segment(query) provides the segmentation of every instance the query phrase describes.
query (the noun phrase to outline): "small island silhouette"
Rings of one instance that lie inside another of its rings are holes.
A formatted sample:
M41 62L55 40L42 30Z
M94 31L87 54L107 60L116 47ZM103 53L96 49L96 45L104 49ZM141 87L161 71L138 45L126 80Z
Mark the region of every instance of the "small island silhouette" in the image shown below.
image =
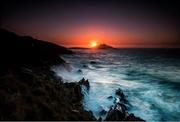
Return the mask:
M98 45L97 46L92 48L84 47L70 47L70 49L117 49L107 44L103 43Z
M111 46L104 43L99 45L95 48L100 49L113 49L115 48Z

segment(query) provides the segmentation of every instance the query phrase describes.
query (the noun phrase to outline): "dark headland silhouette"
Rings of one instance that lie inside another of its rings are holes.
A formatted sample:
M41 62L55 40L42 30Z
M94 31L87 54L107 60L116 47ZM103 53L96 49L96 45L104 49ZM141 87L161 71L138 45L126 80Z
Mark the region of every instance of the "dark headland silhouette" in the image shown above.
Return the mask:
M83 107L82 103L83 95L81 91L81 86L84 85L88 89L90 88L90 84L88 80L83 79L78 82L68 83L64 83L61 78L56 76L54 72L50 70L50 67L54 65L61 65L65 66L66 62L59 55L66 54L73 54L72 51L62 46L57 45L52 43L39 40L33 38L28 36L19 36L14 33L8 31L0 28L0 54L1 58L0 63L0 117L1 120L91 120L89 121L97 120L93 115L92 111L86 111ZM136 117L132 114L128 114L127 109L125 105L121 103L118 103L112 107L111 107L109 111L102 111L102 114L107 112L107 116L105 120L122 120L126 121L130 120L143 121L138 117ZM120 89L115 92L123 101L127 101L122 91ZM110 48L109 46L105 45L101 45L100 48ZM103 120L100 117L99 120Z
M72 54L72 51L64 47L56 45L55 44L39 40L28 37L19 36L13 33L3 29L0 29L1 40L0 49L1 54L0 67L0 105L0 116L1 120L95 120L91 112L85 111L81 103L83 96L81 92L80 84L78 82L70 83L63 83L61 78L57 78L54 74L49 68L53 65L64 65L65 61L59 56L62 54Z

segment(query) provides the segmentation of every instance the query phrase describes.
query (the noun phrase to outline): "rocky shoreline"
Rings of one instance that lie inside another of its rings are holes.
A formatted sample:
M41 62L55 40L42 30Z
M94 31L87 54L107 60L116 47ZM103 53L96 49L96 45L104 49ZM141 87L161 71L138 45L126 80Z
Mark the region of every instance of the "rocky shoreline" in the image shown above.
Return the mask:
M64 83L60 77L55 76L54 72L49 69L53 65L64 65L67 63L58 55L65 54L72 54L73 52L64 47L59 46L48 42L46 42L28 37L22 37L15 34L2 29L0 30L2 43L0 46L0 52L1 56L0 65L0 83L0 120L63 120L65 121L70 120L93 121L97 120L93 115L92 111L86 111L83 106L82 101L83 99L82 88L80 87L85 86L89 91L90 87L90 84L88 80L83 79L78 82L68 83ZM119 89L116 93L119 98L119 102L115 102L115 105L111 107L109 111L102 111L102 114L107 113L106 121L143 121L143 120L133 115L128 113L126 105L127 101L123 92ZM100 117L98 120L103 121ZM109 99L113 99L111 96Z
M110 109L107 113L107 115L105 119L105 121L145 121L139 117L134 116L134 114L128 112L128 106L131 106L127 99L126 98L126 97L121 89L119 89L121 88L117 89L115 95L116 93L116 96L118 97L114 98L114 105L110 107ZM113 97L111 96L107 98L111 99L109 98L113 99Z
M54 73L44 68L38 67L22 67L17 69L12 69L7 72L6 75L0 77L1 84L0 95L0 109L1 107L0 114L1 120L97 120L93 117L92 112L85 111L82 105L83 96L81 92L80 84L78 82L70 83L63 83L60 78L55 78Z
M54 72L49 69L53 65L66 65L65 61L58 55L65 54L72 54L73 52L64 47L60 46L50 43L28 37L19 36L13 33L3 29L0 29L0 38L2 41L0 47L1 60L0 61L0 109L0 120L65 120L87 120L91 121L96 120L91 112L84 110L82 103L83 95L81 92L80 83L76 82L72 83L63 83L62 79L56 77Z

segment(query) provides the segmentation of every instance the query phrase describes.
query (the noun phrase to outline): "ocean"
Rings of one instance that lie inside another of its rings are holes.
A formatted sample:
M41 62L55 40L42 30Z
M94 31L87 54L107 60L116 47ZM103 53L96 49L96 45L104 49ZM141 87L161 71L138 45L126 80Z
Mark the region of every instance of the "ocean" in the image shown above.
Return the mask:
M113 50L111 49L107 50L99 49L74 49L75 54L71 55L63 55L63 57L70 65L70 70L63 69L60 65L56 67L52 70L56 71L57 75L62 77L65 82L73 82L78 81L83 78L88 79L90 83L90 87L89 91L84 91L84 97L83 104L86 110L91 110L96 118L98 118L102 115L100 113L103 109L107 111L109 110L110 106L114 104L114 100L106 99L110 96L115 96L115 91L119 88L121 88L126 96L130 104L128 108L129 113L134 113L134 115L142 118L147 121L157 121L164 120L175 121L180 120L180 54L180 49L117 49ZM105 115L101 117L105 119Z

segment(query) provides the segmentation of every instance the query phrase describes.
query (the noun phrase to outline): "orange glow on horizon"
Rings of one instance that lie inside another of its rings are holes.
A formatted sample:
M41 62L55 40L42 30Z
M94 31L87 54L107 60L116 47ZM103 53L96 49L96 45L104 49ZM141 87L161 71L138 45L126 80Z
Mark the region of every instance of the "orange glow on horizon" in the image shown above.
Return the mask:
M89 45L92 49L93 48L97 47L98 43L96 40L92 40Z

